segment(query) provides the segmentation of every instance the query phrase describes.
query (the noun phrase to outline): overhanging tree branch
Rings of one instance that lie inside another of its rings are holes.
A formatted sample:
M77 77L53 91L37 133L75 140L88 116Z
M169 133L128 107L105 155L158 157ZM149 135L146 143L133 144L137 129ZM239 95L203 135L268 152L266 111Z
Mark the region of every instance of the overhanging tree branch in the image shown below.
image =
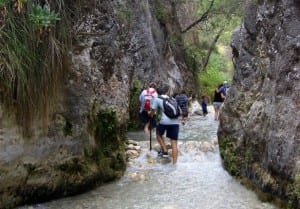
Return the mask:
M181 33L185 33L195 26L196 25L201 22L205 21L207 18L210 11L213 6L214 2L214 0L212 0L210 5L206 12L204 12L204 14L197 20L190 25L185 29L181 31Z
M214 49L217 42L221 35L224 30L224 28L221 28L213 40L210 46L207 54L205 58L204 59L203 65L202 69L205 69L208 64L210 56L212 53L213 49Z

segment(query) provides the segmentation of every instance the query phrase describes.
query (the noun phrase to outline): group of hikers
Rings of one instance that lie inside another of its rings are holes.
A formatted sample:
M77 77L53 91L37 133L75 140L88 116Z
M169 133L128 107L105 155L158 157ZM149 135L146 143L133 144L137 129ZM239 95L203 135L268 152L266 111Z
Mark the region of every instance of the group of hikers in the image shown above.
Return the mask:
M160 150L158 152L158 156L163 157L168 157L168 150L163 137L166 132L166 137L170 139L171 143L172 155L173 164L176 164L178 156L178 150L177 143L179 132L179 124L184 125L189 116L188 109L188 103L192 98L187 96L185 91L183 90L178 94L171 96L166 95L166 90L162 88L157 88L156 82L151 82L149 86L140 93L139 100L141 104L139 115L141 120L144 124L144 132L147 133L150 131L150 140L151 138L151 129L156 128L156 138L160 146ZM225 98L226 94L226 88L225 83L216 87L213 104L215 111L215 120L218 120L220 107ZM201 102L203 114L205 117L208 113L207 108L207 100L205 96L203 96ZM160 118L158 124L156 121L159 112Z

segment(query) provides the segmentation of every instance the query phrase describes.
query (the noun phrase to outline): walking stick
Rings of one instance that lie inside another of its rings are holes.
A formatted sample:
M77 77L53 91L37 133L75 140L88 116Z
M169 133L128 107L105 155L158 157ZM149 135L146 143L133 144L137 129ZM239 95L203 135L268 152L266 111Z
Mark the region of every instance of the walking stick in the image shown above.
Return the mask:
M152 123L151 119L152 121L152 117L149 122L151 124L149 124L150 138L150 152L152 149L152 141L151 143L152 137L152 126L151 121Z

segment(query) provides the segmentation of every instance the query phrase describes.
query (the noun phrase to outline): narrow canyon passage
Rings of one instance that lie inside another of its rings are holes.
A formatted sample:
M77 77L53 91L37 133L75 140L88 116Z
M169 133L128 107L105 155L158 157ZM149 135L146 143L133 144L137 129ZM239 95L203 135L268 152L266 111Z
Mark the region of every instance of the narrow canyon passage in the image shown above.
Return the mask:
M180 127L179 148L180 152L177 166L158 160L156 151L149 151L149 136L145 136L143 132L132 132L127 134L129 138L136 141L141 147L142 151L139 157L129 162L124 176L119 180L102 186L94 190L81 195L61 199L41 204L21 207L18 209L84 209L153 209L250 209L277 209L277 207L269 203L260 202L255 193L247 189L234 179L223 169L219 153L216 134L218 126L218 122L213 120L213 111L210 107L208 116L192 116L186 125ZM152 141L154 148L156 143L155 136Z

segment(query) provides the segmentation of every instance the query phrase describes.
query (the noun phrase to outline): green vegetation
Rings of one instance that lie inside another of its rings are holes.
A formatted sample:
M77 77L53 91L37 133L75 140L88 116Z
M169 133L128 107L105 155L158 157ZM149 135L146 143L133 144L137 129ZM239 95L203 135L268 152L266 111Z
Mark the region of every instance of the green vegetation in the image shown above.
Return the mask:
M128 129L131 130L136 130L142 127L142 125L139 119L138 112L136 111L138 111L140 107L139 96L142 90L143 85L142 85L141 81L137 80L134 80L130 89L129 102L129 109L130 119L131 119L128 124Z
M33 5L33 7L30 15L30 19L34 24L35 27L37 31L48 30L55 25L56 21L60 20L59 15L53 11L50 11L50 9L49 5L44 5L43 7L39 5Z
M161 1L156 1L155 4L155 10L154 12L156 17L159 22L164 24L165 23L167 22L168 16L168 11L165 7L165 4Z
M6 7L8 4L10 0L0 0L0 9L2 7Z
M294 176L294 180L289 186L289 203L288 201L289 208L298 208L300 203L300 173L299 173Z
M224 62L226 62L226 60L219 55L221 54L213 53L210 58L210 61L205 71L201 71L199 76L199 80L202 94L212 99L209 101L212 101L215 89L219 84L223 83L224 80L228 80L226 73L221 71L222 68L224 68Z
M223 160L224 167L226 168L226 169L231 175L238 176L240 175L240 171L237 158L235 154L235 149L234 144L231 139L225 136L226 137L222 137L222 139L219 139L219 144L220 154Z
M108 108L103 110L99 111L95 119L91 121L94 130L94 134L96 145L93 149L89 149L85 148L84 150L84 154L86 158L91 160L97 163L97 166L105 168L109 167L116 170L124 171L125 167L125 155L124 157L125 143L124 130L119 123L117 114L115 109Z
M4 17L0 23L0 86L1 90L0 97L5 105L6 109L16 113L17 122L22 126L25 135L31 135L31 122L33 118L41 118L46 127L48 113L54 105L55 93L63 76L64 54L65 49L67 45L68 35L60 33L64 24L64 29L68 26L66 17L63 6L59 0L51 2L51 5L40 6L33 1L26 0L16 1L7 1L1 0L0 5L6 9L0 11L6 11L1 13ZM56 7L60 12L54 12Z
M186 54L186 59L189 67L199 78L199 86L201 94L211 98L211 101L214 93L214 89L226 79L230 84L233 74L233 67L231 58L230 43L232 32L235 28L241 24L244 0L227 0L229 1L216 0L212 1L208 0L203 1L197 0L199 10L198 13L200 18L198 24L199 29L198 32L198 40L194 43L185 42Z
M113 109L107 109L99 112L97 115L96 127L95 134L96 143L106 156L109 156L112 150L115 150L119 148L120 144L118 138L120 132L120 128L118 126L117 115L115 110Z

